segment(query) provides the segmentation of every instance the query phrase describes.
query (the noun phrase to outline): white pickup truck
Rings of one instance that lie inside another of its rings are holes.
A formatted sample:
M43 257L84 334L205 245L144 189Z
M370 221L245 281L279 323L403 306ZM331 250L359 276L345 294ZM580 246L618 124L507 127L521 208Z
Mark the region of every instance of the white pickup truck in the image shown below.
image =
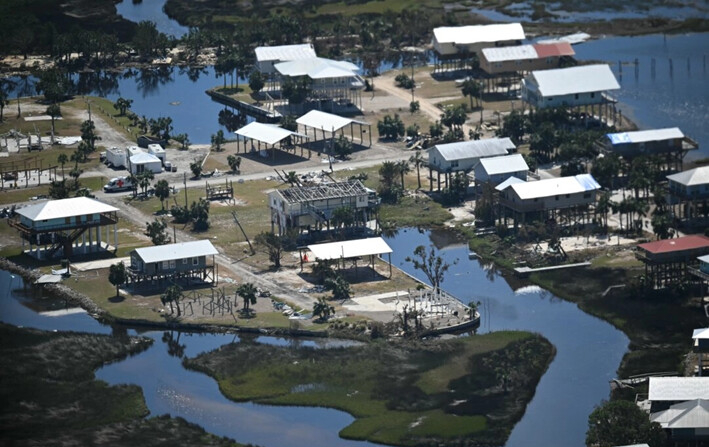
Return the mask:
M104 187L104 192L115 192L128 190L132 189L132 184L129 178L125 177L118 177L110 180Z

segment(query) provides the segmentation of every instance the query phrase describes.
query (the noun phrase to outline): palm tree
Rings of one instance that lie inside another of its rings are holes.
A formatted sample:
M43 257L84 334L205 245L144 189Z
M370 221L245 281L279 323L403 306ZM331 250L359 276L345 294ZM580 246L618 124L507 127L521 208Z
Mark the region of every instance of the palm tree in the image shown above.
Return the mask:
M182 296L182 288L178 285L174 284L174 285L168 287L165 291L160 298L163 304L170 303L171 312L172 314L173 310L172 303L175 302L177 309L177 316L180 317L181 315L181 311L179 301Z
M51 121L52 135L54 135L55 131L55 119L60 116L61 116L61 110L59 104L54 103L54 104L49 105L46 110L46 114L50 116L51 117Z
M292 185L293 186L297 185L299 183L298 178L296 171L290 171L286 173L285 181Z
M401 186L402 191L406 190L405 189L405 175L411 172L409 161L405 160L402 160L398 162L397 161L396 166L397 170L400 176Z
M164 179L160 179L155 185L155 193L156 197L158 197L161 202L161 207L163 212L165 210L164 201L169 197L170 193L170 188L168 182Z
M211 143L212 145L215 149L215 151L219 152L222 150L222 146L226 141L223 130L220 129L216 134L212 134L211 139Z
M422 155L420 150L416 150L415 154L409 158L409 162L415 166L417 174L418 185L418 189L421 189L420 166L421 167L424 165L425 161Z
M461 89L464 96L468 96L470 100L470 109L473 110L473 98L475 97L477 102L481 92L480 84L473 79L466 79L461 86Z
M313 316L317 316L319 321L326 321L331 315L335 313L334 307L327 302L325 298L321 297L317 301L313 306Z
M64 169L64 165L69 161L68 157L65 153L61 153L58 157L57 162L61 165L62 173L62 177L64 180L65 176Z
M257 298L257 290L256 286L252 283L244 283L237 288L236 292L243 300L243 313L248 314L251 312L250 305L252 304L256 304Z
M596 206L596 211L603 216L604 226L605 231L607 232L608 226L608 213L611 209L612 205L611 199L611 195L609 191L603 191L600 196L598 202Z

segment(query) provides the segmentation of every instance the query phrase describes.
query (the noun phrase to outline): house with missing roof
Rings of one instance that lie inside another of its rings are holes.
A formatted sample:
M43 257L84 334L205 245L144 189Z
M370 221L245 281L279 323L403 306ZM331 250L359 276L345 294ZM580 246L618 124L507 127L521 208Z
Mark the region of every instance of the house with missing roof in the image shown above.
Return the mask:
M691 273L692 268L696 269L699 265L698 257L709 255L709 237L701 235L690 235L672 239L667 239L644 243L637 246L635 253L636 258L644 264L645 270L645 286L649 289L661 289L685 281L691 281L695 280Z
M348 181L344 182L323 183L313 186L295 186L285 189L277 189L268 193L268 201L271 214L271 229L274 233L278 226L278 234L283 234L290 229L296 229L309 232L330 229L335 210L342 208L351 210L353 228L364 228L369 220L374 217L380 203L375 191L365 187L360 181Z
M515 228L519 224L534 220L554 220L560 225L583 224L592 221L597 192L601 187L596 181L591 174L580 174L575 176L547 179L530 182L508 182L507 186L500 192L500 203L506 224L509 216L514 220Z
M450 176L458 172L471 172L483 158L507 155L511 152L516 151L516 145L508 138L490 138L492 139L475 140L435 145L428 149L428 159L430 190L433 191L433 171L437 172L437 185L439 192L441 188L441 175L443 173L446 186L450 184Z
M157 285L167 281L174 282L180 280L189 282L195 280L214 283L216 279L215 268L216 270L215 256L219 253L208 240L194 241L139 248L130 252L130 266L127 270L128 274L128 282L136 286L147 285Z
M435 56L434 74L439 69L459 68L458 63L470 58L474 53L479 55L480 50L484 48L514 45L519 45L526 38L521 23L506 23L502 24L478 25L450 27L438 27L433 30L432 44Z
M575 52L569 43L565 42L557 42L559 43L537 44L483 48L480 52L480 68L489 75L496 75L515 72L524 73L533 71L559 68L563 61L572 62Z
M529 168L521 154L512 154L496 157L482 158L478 164L474 167L474 178L476 186L484 183L488 183L497 186L511 177L515 177L526 182Z
M101 250L117 250L118 241L117 234L117 208L88 197L77 197L59 200L51 200L17 209L16 216L8 220L9 225L19 232L22 242L22 251L38 259L49 259L55 256L70 257L76 254L85 254L97 252ZM113 246L109 245L112 232ZM25 244L30 246L25 251Z

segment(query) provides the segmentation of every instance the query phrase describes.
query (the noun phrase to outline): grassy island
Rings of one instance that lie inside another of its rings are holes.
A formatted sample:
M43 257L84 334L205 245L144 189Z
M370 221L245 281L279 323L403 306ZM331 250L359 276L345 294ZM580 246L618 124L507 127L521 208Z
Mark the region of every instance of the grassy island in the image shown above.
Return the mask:
M463 438L468 445L500 445L504 443L514 425L522 416L540 378L555 355L554 347L541 336L523 332L499 332L490 334L445 340L372 342L361 346L332 349L291 348L244 342L230 345L185 361L185 366L208 374L217 380L221 390L227 397L236 401L254 401L267 404L316 406L336 408L349 412L357 419L339 433L341 437L397 445L459 445Z

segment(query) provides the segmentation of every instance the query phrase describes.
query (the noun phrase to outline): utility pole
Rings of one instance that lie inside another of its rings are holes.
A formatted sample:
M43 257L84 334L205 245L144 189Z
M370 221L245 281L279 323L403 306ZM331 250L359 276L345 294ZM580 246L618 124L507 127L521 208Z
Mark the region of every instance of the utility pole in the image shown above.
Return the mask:
M188 204L187 190L186 181L186 172L183 172L183 181L185 196L185 207L187 210Z

